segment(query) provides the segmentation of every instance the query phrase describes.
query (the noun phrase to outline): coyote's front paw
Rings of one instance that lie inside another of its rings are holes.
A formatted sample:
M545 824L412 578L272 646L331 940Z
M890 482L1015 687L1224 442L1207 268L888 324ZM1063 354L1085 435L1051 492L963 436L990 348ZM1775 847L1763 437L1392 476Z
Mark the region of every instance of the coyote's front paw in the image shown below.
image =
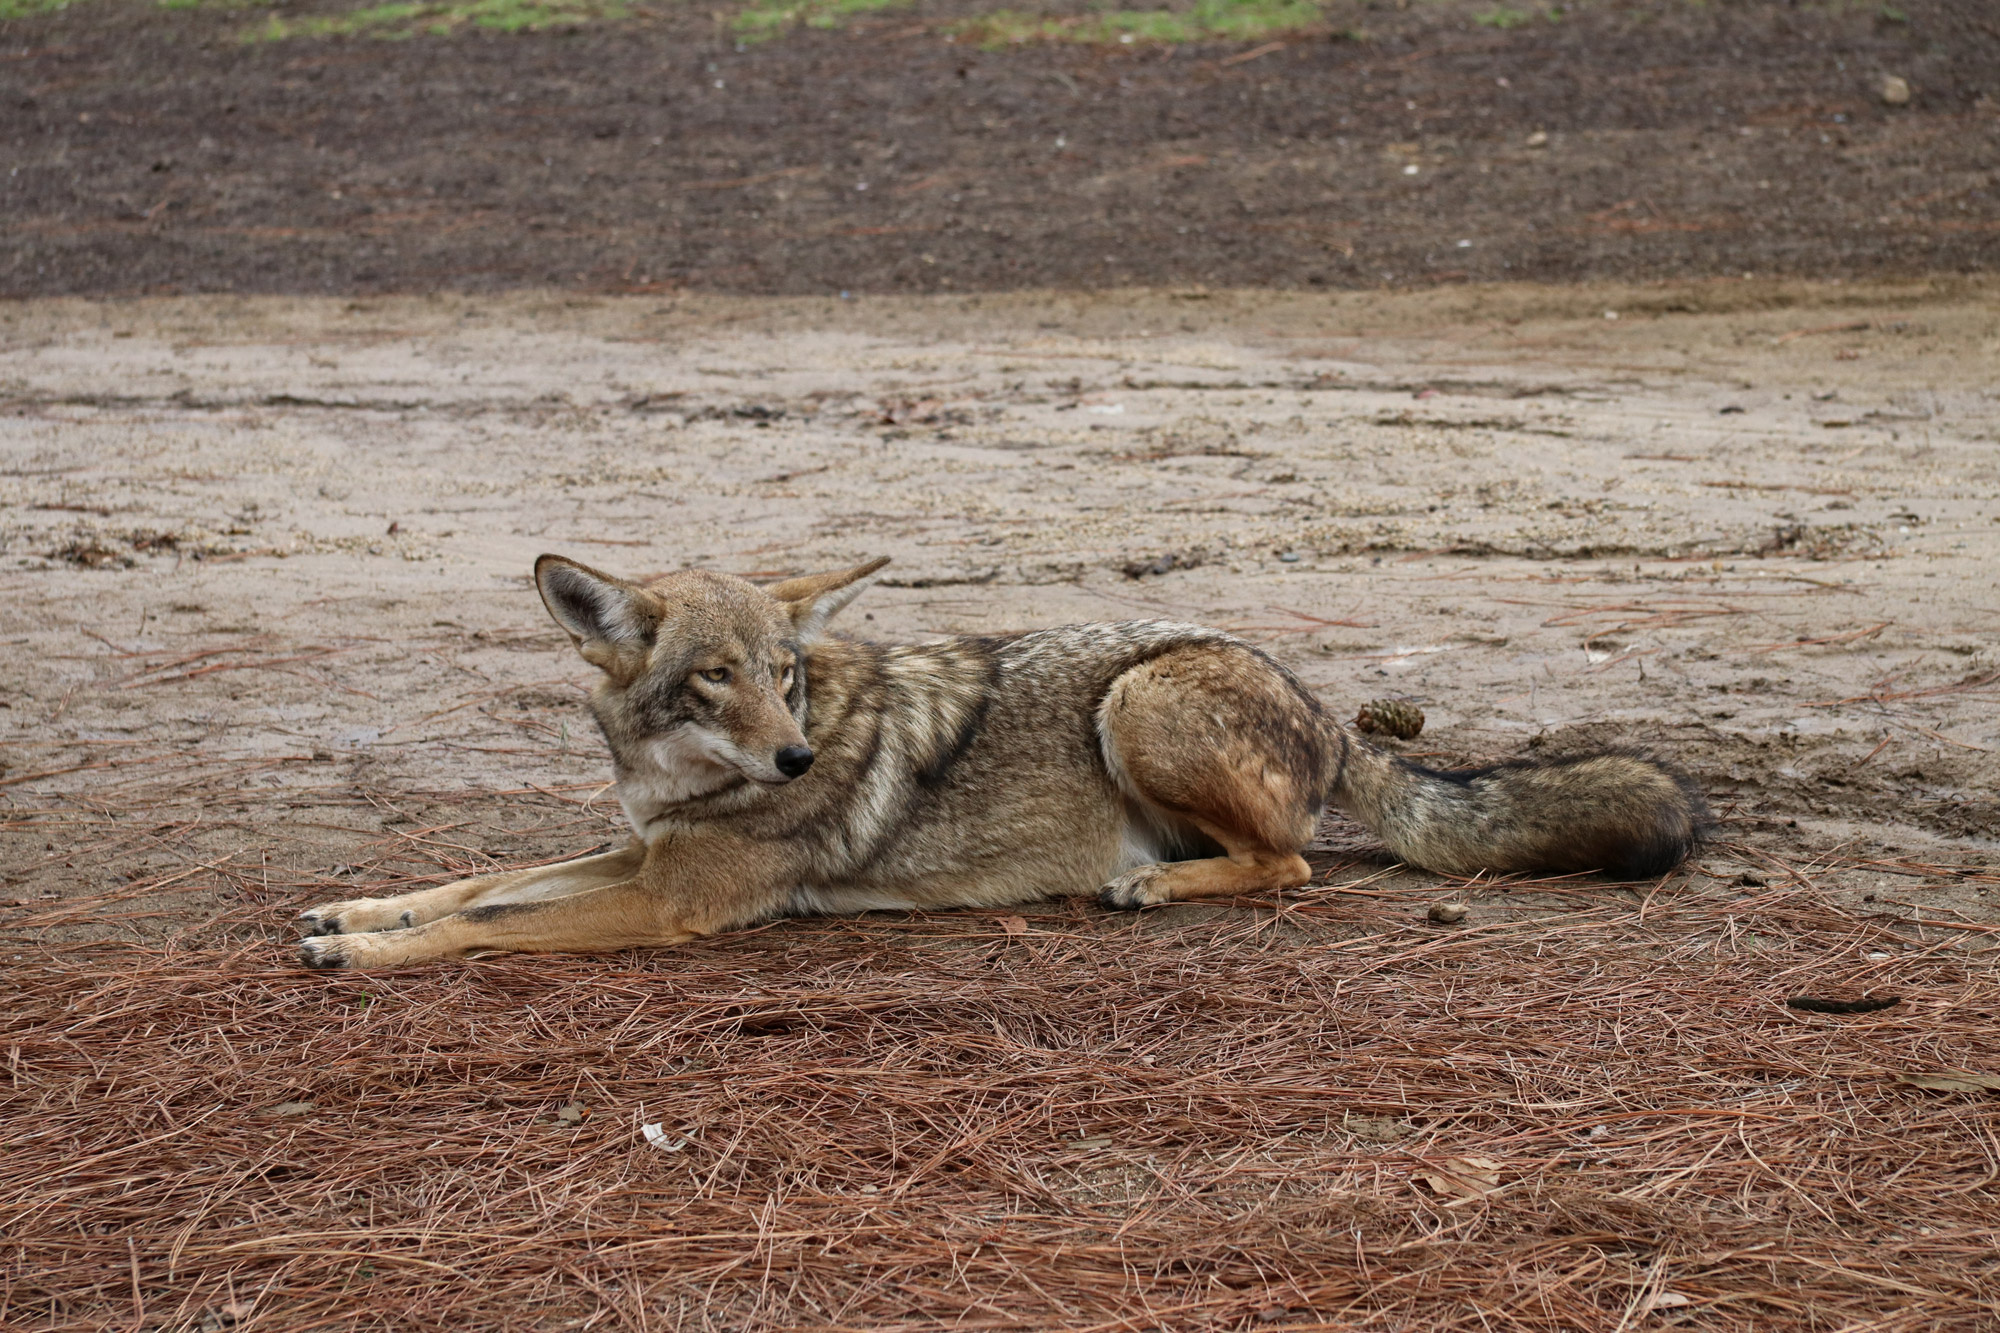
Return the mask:
M299 961L307 968L331 970L349 967L353 962L353 937L340 935L313 935L301 941L298 948Z
M451 954L453 950L439 948L438 941L422 930L312 936L300 941L297 956L304 966L315 969L374 969L404 966Z
M1112 910L1133 910L1174 901L1164 882L1169 868L1161 863L1137 867L1115 878L1103 886L1099 895L1099 905Z
M306 936L325 936L409 928L417 924L415 911L395 906L394 899L364 899L329 904L307 910L294 918L294 923Z

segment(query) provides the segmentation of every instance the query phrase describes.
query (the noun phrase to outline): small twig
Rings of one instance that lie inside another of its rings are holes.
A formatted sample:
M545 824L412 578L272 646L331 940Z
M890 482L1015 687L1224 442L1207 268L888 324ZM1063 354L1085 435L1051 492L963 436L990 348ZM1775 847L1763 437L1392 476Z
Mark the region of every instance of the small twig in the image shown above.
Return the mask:
M1750 653L1767 653L1785 649L1846 643L1875 637L1896 622L1881 622L1874 625L1841 634L1816 638L1803 638L1789 642L1753 645L1741 650Z
M1218 61L1218 67L1226 68L1252 61L1284 49L1287 43L1283 41L1273 41L1252 49Z
M126 1240L130 1267L131 1292L133 1308L133 1330L137 1333L144 1328L145 1308L140 1282L140 1272L135 1239L128 1236Z

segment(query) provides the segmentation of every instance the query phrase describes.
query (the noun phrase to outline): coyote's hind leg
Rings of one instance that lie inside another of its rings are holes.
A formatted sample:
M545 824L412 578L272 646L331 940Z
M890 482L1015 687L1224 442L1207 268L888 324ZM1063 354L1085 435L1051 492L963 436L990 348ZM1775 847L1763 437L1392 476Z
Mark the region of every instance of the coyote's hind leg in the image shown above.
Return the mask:
M619 850L546 866L476 877L392 897L350 900L317 906L295 917L295 923L304 935L332 935L404 929L419 926L481 904L530 901L573 893L627 880L636 873L644 855L643 845L635 842Z
M1224 856L1141 866L1111 880L1099 893L1106 907L1127 909L1180 900L1274 891L1306 884L1311 871L1299 852L1310 840L1328 779L1315 704L1265 659L1239 647L1200 645L1164 655L1129 671L1114 682L1100 711L1100 735L1113 777L1131 798L1201 830L1224 850Z

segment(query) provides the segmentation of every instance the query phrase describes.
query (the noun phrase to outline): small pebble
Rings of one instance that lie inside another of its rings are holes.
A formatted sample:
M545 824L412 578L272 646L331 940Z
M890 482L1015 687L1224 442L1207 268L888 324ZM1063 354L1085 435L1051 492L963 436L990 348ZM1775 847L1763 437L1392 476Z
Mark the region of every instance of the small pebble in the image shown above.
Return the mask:
M1879 98L1885 105L1900 106L1908 104L1912 96L1910 87L1907 81L1900 77L1891 75L1883 77L1879 90Z
M1466 903L1448 902L1437 902L1430 905L1427 915L1430 921L1437 924L1448 925L1460 923L1466 918L1469 912L1469 907Z

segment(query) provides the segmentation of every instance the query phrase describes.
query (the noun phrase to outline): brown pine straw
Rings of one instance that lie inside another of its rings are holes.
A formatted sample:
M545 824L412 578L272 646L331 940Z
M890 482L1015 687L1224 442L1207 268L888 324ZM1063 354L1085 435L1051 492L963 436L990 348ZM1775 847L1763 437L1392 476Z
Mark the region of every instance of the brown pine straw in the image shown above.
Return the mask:
M1761 854L1771 882L1747 888L1696 872L1632 891L1584 879L1460 888L1330 854L1320 884L1281 903L1120 916L1077 903L1000 913L796 921L672 950L591 958L497 957L389 974L304 974L280 943L7 943L1 1038L8 1143L0 1158L0 1324L10 1329L967 1329L1904 1330L2000 1328L2000 1093L1908 1087L1896 1072L2000 1072L1992 936L1935 922L1916 932L1844 912L1813 887L1817 870ZM1896 1008L1841 1018L1787 1010L1790 995L1899 993ZM1475 905L1464 927L1425 924L1426 902L1462 890ZM313 893L250 901L245 917L275 924ZM647 1143L646 1122L688 1145L672 1154Z

